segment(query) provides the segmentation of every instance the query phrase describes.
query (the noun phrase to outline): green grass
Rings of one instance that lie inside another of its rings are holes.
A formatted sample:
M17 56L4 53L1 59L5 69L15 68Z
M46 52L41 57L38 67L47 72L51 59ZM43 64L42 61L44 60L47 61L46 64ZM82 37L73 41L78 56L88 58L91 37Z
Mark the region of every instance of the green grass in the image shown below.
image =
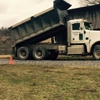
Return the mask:
M85 67L87 66L79 67L74 67L66 66L67 67L60 66L62 67L54 66L49 67L47 66L42 66L24 65L0 65L0 100L100 100L100 68L96 67Z

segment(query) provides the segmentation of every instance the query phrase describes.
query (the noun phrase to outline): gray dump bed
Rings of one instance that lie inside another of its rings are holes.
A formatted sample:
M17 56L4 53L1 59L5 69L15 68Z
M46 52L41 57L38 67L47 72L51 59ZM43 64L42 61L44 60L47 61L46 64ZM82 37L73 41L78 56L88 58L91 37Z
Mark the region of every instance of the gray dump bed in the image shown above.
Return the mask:
M13 46L18 45L20 45L32 43L37 43L43 40L51 37L58 33L58 31L60 31L64 29L66 25L66 21L68 20L67 10L70 6L71 5L66 2L62 0L56 0L54 1L54 5L53 7L46 10L42 12L30 17L31 18L27 18L27 19L20 22L14 25L9 28L10 33L13 44ZM35 10L34 8L33 10Z

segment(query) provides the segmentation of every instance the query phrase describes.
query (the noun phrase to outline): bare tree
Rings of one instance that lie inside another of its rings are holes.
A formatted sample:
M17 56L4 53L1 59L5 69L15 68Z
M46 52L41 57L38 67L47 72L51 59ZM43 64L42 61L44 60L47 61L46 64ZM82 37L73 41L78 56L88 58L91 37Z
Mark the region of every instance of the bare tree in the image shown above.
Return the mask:
M2 27L1 29L0 27L0 37L5 36L3 37L8 37L9 35L9 30L6 28Z
M80 0L80 4L84 6L94 5L99 4L100 4L100 0Z
M0 40L4 43L9 40L10 40L9 30L6 28L2 27L1 29L0 27Z

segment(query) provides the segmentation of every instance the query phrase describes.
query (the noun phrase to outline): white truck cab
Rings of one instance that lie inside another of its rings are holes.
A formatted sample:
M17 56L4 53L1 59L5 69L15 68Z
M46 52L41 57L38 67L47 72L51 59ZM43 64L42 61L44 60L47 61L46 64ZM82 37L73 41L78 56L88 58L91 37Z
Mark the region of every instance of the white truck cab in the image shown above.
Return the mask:
M73 54L84 53L93 54L93 57L96 59L100 59L100 31L96 31L91 28L91 23L86 20L82 19L75 19L73 20L69 20L67 23L68 28L67 29L67 40L68 44L69 44L68 54L70 54L69 52L70 52ZM71 52L71 48L73 48L72 52ZM76 51L75 49L76 47ZM79 48L81 49L78 49Z

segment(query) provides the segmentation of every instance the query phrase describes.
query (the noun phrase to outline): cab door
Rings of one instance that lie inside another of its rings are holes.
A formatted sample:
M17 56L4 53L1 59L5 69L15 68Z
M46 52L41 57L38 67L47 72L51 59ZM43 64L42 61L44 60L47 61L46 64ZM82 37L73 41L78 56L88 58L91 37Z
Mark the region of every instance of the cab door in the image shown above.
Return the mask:
M72 23L71 28L72 29L71 32L71 43L83 43L84 41L84 32L82 28L83 24L82 26L82 23L77 23L79 22L75 23Z
M88 53L90 50L90 45L91 41L90 36L90 32L91 28L90 23L84 22L84 42L87 48ZM94 38L95 38L95 37L94 36Z
M85 22L84 23L84 37L85 43L90 43L90 30L91 28L89 23Z

